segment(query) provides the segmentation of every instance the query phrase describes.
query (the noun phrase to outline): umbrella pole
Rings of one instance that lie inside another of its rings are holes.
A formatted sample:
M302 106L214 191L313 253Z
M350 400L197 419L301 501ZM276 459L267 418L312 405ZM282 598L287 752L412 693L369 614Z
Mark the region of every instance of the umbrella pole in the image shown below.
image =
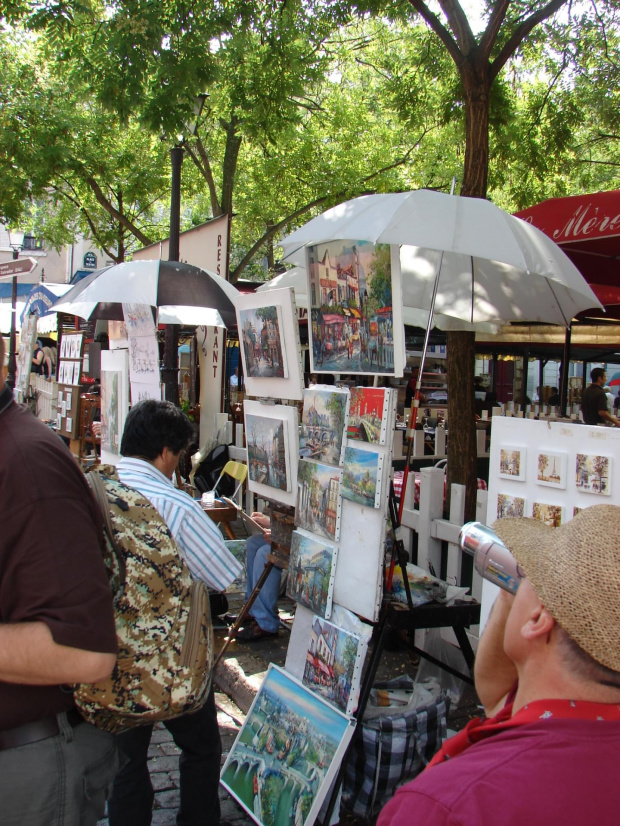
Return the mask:
M406 433L407 441L407 450L403 481L398 513L398 523L401 524L410 465L413 449L415 428L418 418L422 377L429 343L430 335L433 326L434 310L438 288L440 273L444 254L442 250L440 256L435 275L430 310L416 385L414 398Z

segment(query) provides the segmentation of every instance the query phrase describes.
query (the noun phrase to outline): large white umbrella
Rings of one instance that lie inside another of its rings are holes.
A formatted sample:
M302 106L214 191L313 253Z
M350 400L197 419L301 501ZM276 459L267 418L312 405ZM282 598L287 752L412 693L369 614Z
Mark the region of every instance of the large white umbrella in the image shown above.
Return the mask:
M186 263L158 259L126 262L96 271L79 282L64 296L52 306L51 310L77 315L84 318L123 319L122 303L136 303L147 304L158 309L158 322L165 324L178 324L228 327L236 324L234 303L238 292L234 286L216 274Z
M321 214L285 238L282 243L286 259L299 263L305 260L304 247L336 240L360 240L401 245L402 299L406 308L433 312L446 317L464 322L466 326L443 324L451 329L466 329L468 325L514 321L543 322L567 326L578 312L602 306L582 275L558 246L539 230L482 199L466 198L425 190L362 196L343 203Z
M300 307L308 309L307 282L306 271L305 266L298 266L277 275L257 288L255 292L264 292L276 289L280 289L288 287L292 287L294 291L296 304Z

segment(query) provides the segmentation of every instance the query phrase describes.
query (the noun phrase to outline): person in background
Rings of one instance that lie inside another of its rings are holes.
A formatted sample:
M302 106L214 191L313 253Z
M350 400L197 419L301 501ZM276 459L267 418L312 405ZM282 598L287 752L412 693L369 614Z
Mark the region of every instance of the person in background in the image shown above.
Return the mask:
M236 636L238 640L245 642L253 642L270 637L278 637L279 621L277 603L281 580L281 570L274 567L270 572L249 612L251 619L247 624L240 628ZM251 514L252 518L265 529L264 532L250 536L246 542L246 590L245 599L248 600L267 564L267 556L271 551L271 540L270 519L265 515L256 512Z
M50 379L55 373L53 357L51 348L47 346L43 346L44 361L43 359L44 369L43 373L46 378Z
M560 405L561 401L559 392L557 387L551 387L551 393L546 403L551 406L555 406Z
M44 372L44 363L45 355L43 351L43 346L41 340L37 339L32 358L31 372L37 375L42 375Z
M614 409L617 411L620 407L620 389L619 389L615 399L614 400Z
M614 412L614 397L610 387L606 385L602 388L606 395L608 411L612 416Z
M484 401L486 394L486 388L483 380L481 376L474 376L474 395L476 400Z
M230 391L237 391L239 387L239 371L237 367L235 367L232 374L230 378Z
M608 422L616 427L620 427L620 420L609 412L607 395L603 389L606 384L606 371L602 368L598 367L592 369L590 376L591 378L591 383L583 392L581 406L582 414L584 422L589 425L603 425Z
M465 729L446 741L425 770L416 779L400 788L379 815L378 826L560 826L591 823L601 826L616 826L618 819L617 757L620 747L620 617L617 595L620 590L620 506L598 505L585 509L557 529L530 518L502 518L493 527L526 573L514 597L501 590L479 643L475 664L475 684L487 718L469 721Z
M228 550L216 525L202 509L187 493L174 487L171 479L178 465L181 454L194 436L193 424L179 408L167 401L145 400L133 406L127 417L120 447L122 457L117 467L120 480L146 497L166 522L193 577L203 581L211 588L222 592L241 572L241 566ZM164 722L180 751L180 807L176 821L183 826L219 826L220 808L218 794L221 748L213 688L206 703L199 711ZM147 763L153 725L132 728L118 735L118 745L129 761L117 776L108 806L110 826L150 826L154 794Z
M17 405L0 369L0 822L5 826L94 826L104 815L105 801L119 766L115 737L81 719L74 704L71 685L108 678L116 662L117 643L111 590L102 555L102 518L81 469L55 432L36 419L25 405ZM4 341L0 335L0 367L4 364Z

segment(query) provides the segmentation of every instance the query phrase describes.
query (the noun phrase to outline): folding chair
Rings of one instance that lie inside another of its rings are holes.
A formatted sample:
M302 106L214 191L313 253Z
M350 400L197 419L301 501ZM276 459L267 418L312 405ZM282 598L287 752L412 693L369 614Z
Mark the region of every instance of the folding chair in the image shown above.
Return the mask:
M216 491L222 477L226 475L233 478L237 483L234 492L230 498L234 499L246 478L248 471L247 465L237 461L229 460L224 466L214 486L213 490Z

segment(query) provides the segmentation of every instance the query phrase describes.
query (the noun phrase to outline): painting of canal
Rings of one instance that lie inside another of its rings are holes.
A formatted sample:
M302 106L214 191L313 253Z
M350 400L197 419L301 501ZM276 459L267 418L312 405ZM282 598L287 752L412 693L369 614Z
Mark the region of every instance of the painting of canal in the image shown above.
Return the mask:
M355 728L348 719L276 666L271 665L223 768L221 782L260 826L301 826L313 824Z
M286 420L246 413L245 418L245 426L248 455L248 473L251 480L280 490L291 491L290 466L288 454L287 424Z
M315 387L304 390L304 396L302 422L300 437L300 458L317 459L330 464L339 465L341 456L348 395L347 390L320 389Z
M302 681L310 689L346 713L354 713L359 692L361 666L366 648L366 643L356 636L318 616L314 616Z
M258 308L238 310L240 332L243 348L245 367L245 375L255 378L264 378L269 377L288 378L284 340L282 329L281 309L277 304Z
M392 305L392 281L390 244L375 244L365 241L344 241L340 240L308 247L311 318L310 328L312 371L354 374L394 374L394 331Z
M307 536L295 530L292 535L286 595L324 617L329 617L331 613L332 593L337 549L318 540Z
M374 443L385 444L386 438L386 423L387 419L386 408L387 390L378 388L355 387L351 389L351 399L346 434L348 439Z
M342 470L328 465L306 459L300 459L298 467L297 486L296 525L318 535L335 540L339 539L340 521L340 485Z
M346 446L344 460L343 477L341 493L344 498L362 505L375 508L379 506L379 495L380 485L379 470L380 458L377 452L363 450Z

